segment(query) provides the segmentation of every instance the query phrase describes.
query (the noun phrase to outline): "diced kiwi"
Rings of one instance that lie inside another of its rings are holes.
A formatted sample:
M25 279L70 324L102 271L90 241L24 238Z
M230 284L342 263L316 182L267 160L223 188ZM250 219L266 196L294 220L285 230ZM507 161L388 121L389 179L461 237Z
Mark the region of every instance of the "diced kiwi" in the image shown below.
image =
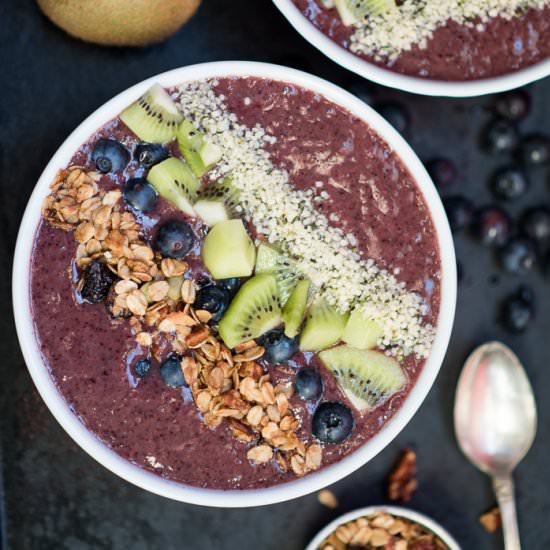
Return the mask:
M359 350L346 345L342 345L319 353L319 357L326 367L332 372L354 406L361 410L379 405L393 394L399 391L406 385L407 379L401 367L397 361L381 352L370 350Z
M340 313L323 300L318 300L312 304L307 313L305 324L300 337L300 351L317 351L325 349L338 342L341 338L348 319L348 315Z
M255 254L255 248L241 220L237 219L220 222L213 227L206 236L202 244L202 258L205 265L215 279L225 279L235 277L246 277L251 275L254 268Z
M283 309L282 317L285 325L284 332L285 335L290 338L294 338L298 333L302 323L307 305L310 283L306 278L298 282L292 291Z
M388 11L396 6L395 0L334 0L334 4L344 25L349 26L363 21L369 14L374 16L382 14Z
M182 120L182 116L176 105L167 92L158 84L154 84L147 92L123 111L120 115L120 119L143 141L154 143L163 143L172 140L176 135L177 128Z
M222 150L216 145L208 141L194 126L189 120L183 120L179 126L176 135L179 149L195 174L200 177L216 164L222 158Z
M196 198L197 192L200 186L200 182L190 169L188 165L180 159L171 157L152 167L148 174L147 179L155 188L159 194L183 212L191 216L195 216L195 212L192 205Z
M255 272L258 273L270 272L275 274L279 290L279 294L282 306L289 298L290 294L300 278L292 261L275 246L262 243L258 247L256 261Z
M240 343L257 338L263 334L277 327L281 322L281 311L277 293L277 284L274 275L267 273L256 275L244 283L239 290L219 323L219 333L225 343L229 348L233 348Z
M184 279L184 275L181 275L168 278L168 282L169 286L168 296L171 300L178 301L181 297L181 289Z
M358 349L369 349L375 347L378 341L383 335L383 329L375 322L365 318L360 310L356 309L351 313L342 336L343 341Z
M239 193L233 184L230 178L225 178L209 185L199 193L197 202L195 203L194 208L197 214L207 225L212 226L221 221L227 220L238 216L237 208L239 199Z

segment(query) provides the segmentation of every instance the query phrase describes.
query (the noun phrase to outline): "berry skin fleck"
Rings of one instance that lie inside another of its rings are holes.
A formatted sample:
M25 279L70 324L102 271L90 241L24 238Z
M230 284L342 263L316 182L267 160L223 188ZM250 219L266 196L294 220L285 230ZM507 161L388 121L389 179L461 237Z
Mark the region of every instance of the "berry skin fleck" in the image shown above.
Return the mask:
M98 261L93 261L88 266L83 276L83 285L80 293L83 300L92 304L102 302L106 299L110 289L116 277L106 265L105 263Z
M145 358L137 361L135 365L135 372L138 377L142 378L149 374L152 364L150 359L149 358Z

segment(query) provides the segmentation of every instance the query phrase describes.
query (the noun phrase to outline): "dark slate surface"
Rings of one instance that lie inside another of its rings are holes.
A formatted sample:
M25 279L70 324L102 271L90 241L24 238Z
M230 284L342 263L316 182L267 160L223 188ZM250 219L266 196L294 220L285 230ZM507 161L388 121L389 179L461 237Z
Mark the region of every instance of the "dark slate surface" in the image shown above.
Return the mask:
M528 278L536 290L539 309L536 323L525 336L507 336L495 323L497 301L518 285L518 278L499 275L492 258L468 237L457 238L457 250L466 274L460 289L456 325L447 359L436 384L422 408L397 440L370 463L332 488L342 504L335 512L322 507L313 495L288 503L245 510L216 510L175 503L147 493L115 477L83 453L57 425L34 390L20 354L9 304L11 258L19 222L29 195L44 165L71 130L86 116L114 94L147 77L174 67L212 60L247 59L292 64L348 87L356 80L303 41L267 0L207 0L194 20L177 35L162 45L139 50L99 48L70 39L39 14L32 0L3 0L0 4L0 63L3 85L0 106L0 239L2 256L0 290L5 302L0 324L0 397L4 480L6 487L8 548L72 550L111 549L280 549L299 550L322 525L341 513L363 505L384 502L385 476L402 448L412 444L418 451L419 489L410 505L442 522L467 550L500 549L500 537L486 534L477 523L477 516L494 503L488 480L467 463L456 446L452 430L452 401L461 363L473 346L493 337L503 339L520 354L536 390L540 414L539 435L531 452L517 470L518 504L525 549L550 549L548 450L550 403L544 396L550 384L548 333L550 325L549 282L536 273ZM486 185L489 172L503 160L486 157L477 147L478 130L488 119L487 107L491 99L453 100L423 98L373 87L377 100L396 99L406 104L413 118L409 139L422 159L443 154L453 159L461 169L456 189L481 204L491 200ZM534 110L521 129L525 131L550 128L550 80L530 86ZM549 202L548 169L533 173L533 190L510 209L516 213L528 205Z

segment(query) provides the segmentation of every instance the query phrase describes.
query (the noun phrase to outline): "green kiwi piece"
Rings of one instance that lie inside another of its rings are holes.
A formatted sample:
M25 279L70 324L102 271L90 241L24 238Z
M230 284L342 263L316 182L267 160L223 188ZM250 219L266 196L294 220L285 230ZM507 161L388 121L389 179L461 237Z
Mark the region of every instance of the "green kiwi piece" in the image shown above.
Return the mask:
M364 20L369 15L380 15L396 7L395 0L334 0L334 4L344 25L354 25Z
M342 340L352 346L359 349L369 349L375 347L380 339L383 335L383 329L379 324L371 320L365 318L360 310L356 309L351 313L342 336Z
M283 309L282 317L285 325L284 332L285 335L290 338L294 338L298 333L302 323L307 305L310 285L309 280L303 279L298 282L292 291Z
M154 143L162 143L170 141L176 136L177 129L183 117L174 102L166 91L158 84L154 84L147 92L123 111L119 116L123 123L143 141Z
M307 313L305 323L300 338L300 351L317 351L328 348L340 340L347 322L349 315L340 313L323 300L318 300L311 305Z
M239 193L233 184L230 178L225 178L209 185L199 193L197 201L194 205L195 212L207 225L212 226L219 222L233 218L238 217L239 213L237 209L239 202Z
M220 160L222 155L222 151L219 147L205 139L205 137L196 129L192 123L187 120L183 120L179 126L176 135L179 149L193 171L198 177L202 176Z
M407 382L405 374L397 361L381 352L370 350L359 350L346 345L342 345L319 353L319 357L323 363L335 376L339 384L355 407L361 410L378 406L389 397L403 388Z
M171 157L152 167L147 176L147 180L153 185L159 194L183 212L191 216L195 216L195 212L192 205L196 198L197 192L200 186L200 182L191 170L187 164L180 159Z
M181 289L184 279L183 274L178 276L169 277L168 281L169 287L168 296L171 300L175 301L179 301L181 297Z
M278 326L282 321L278 295L277 283L274 275L267 273L262 273L251 278L242 285L220 322L218 327L219 333L224 342L230 349L241 343L257 338Z
M281 305L285 305L292 291L300 278L292 261L275 246L262 243L258 247L257 251L255 271L257 273L271 272L275 274L279 290Z

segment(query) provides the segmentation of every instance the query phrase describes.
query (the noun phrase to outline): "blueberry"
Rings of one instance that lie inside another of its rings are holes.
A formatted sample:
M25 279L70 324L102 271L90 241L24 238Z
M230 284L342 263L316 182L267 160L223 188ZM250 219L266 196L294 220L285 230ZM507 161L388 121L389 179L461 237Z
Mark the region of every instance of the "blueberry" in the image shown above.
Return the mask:
M523 237L515 237L509 241L500 251L500 258L503 269L509 273L520 274L524 274L532 270L536 263L537 259L536 247L531 240Z
M235 295L239 289L241 285L241 279L234 277L235 278L222 279L218 281L217 286L227 291L232 298Z
M509 120L518 121L526 117L530 110L530 99L527 93L523 90L516 90L497 96L494 107L496 113L501 116Z
M148 169L169 157L169 152L165 146L155 143L139 143L134 150L134 158L138 163Z
M82 299L90 303L98 303L105 300L116 277L104 262L97 261L92 261L87 268L83 276L84 282L83 286L80 292Z
M521 222L521 228L526 235L538 243L545 244L550 240L550 209L542 206L532 208L526 211Z
M307 367L299 370L296 376L295 383L295 388L298 395L305 400L316 400L321 397L323 389L323 383L322 378L317 370L311 367Z
M517 296L527 303L532 304L534 303L535 297L534 292L531 286L523 284L518 287L517 292Z
M534 310L533 301L534 297L532 291L529 287L521 287L515 293L507 297L502 305L501 320L505 328L511 332L516 333L524 332L534 317Z
M511 165L497 170L493 176L491 184L492 190L496 197L506 200L516 198L525 194L529 187L529 183L525 173L519 166Z
M173 388L177 388L186 385L181 367L180 360L174 356L170 356L160 365L160 375L165 384Z
M533 166L546 164L550 162L550 137L540 134L533 134L524 138L520 146L520 155L523 162L527 165Z
M353 415L348 407L338 402L326 402L319 405L314 414L312 421L312 434L323 443L340 443L346 439L352 432L354 425Z
M459 196L450 196L443 200L444 205L449 221L450 226L453 233L465 228L471 224L473 218L474 210L472 202L467 198Z
M409 126L410 121L410 117L408 112L404 106L396 102L388 102L380 104L375 107L379 114L387 120L398 132L402 134L406 132Z
M450 160L442 158L437 158L426 163L426 168L432 179L437 187L443 189L451 186L454 182L456 178L456 167Z
M486 127L482 139L483 145L486 150L491 153L502 153L514 151L519 143L519 135L517 129L513 123L504 119L495 119Z
M157 202L157 194L154 188L143 178L131 178L126 183L124 189L124 197L127 203L135 209L145 213L152 211L155 207Z
M135 372L137 376L141 378L146 376L150 371L152 364L150 359L149 358L145 358L137 361L135 365Z
M208 285L201 288L197 293L194 305L195 309L200 309L208 311L212 314L212 320L216 322L220 320L227 308L230 301L230 296L228 292L222 288L212 285Z
M92 161L95 162L96 168L99 172L105 174L111 172L118 172L125 168L130 160L130 154L124 146L117 141L112 139L105 139L101 138L95 144L91 156Z
M501 246L505 244L509 237L512 223L510 218L506 212L497 206L488 206L477 210L474 224L475 232L481 243L487 246Z
M188 252L192 249L194 242L194 237L193 232L189 224L183 221L174 220L166 223L159 228L155 240L155 247L163 256L176 259L180 259L186 256Z
M289 360L298 350L298 340L295 338L291 339L284 335L283 329L275 329L263 335L258 341L265 349L265 353L263 357L270 362L274 364L280 364Z

